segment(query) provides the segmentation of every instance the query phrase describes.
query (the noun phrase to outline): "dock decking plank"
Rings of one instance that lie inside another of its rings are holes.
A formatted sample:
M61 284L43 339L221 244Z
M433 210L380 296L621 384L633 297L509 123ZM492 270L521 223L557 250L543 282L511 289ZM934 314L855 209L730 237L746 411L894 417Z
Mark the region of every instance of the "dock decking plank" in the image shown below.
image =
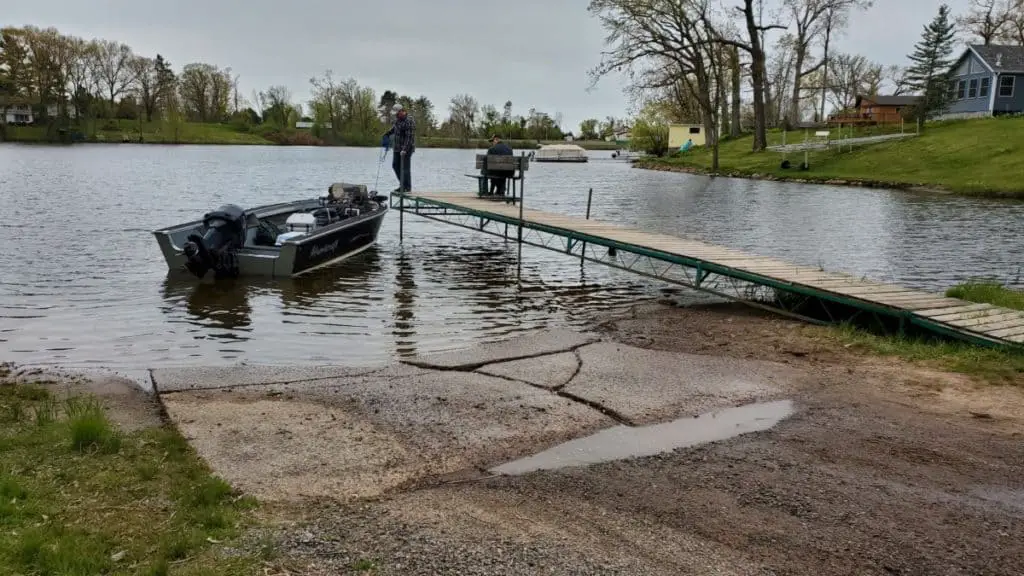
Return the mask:
M679 258L682 265L712 265L718 273L758 283L758 277L766 280L765 284L797 286L801 291L817 291L823 297L844 299L852 305L861 306L858 302L893 309L974 338L971 334L982 334L983 338L1008 343L1024 343L1024 312L985 304L977 304L939 294L890 284L842 272L827 271L814 267L790 263L779 259L707 243L697 239L677 237L581 216L547 212L498 201L479 199L472 193L449 192L400 194L421 207L433 206L455 214L471 212L482 218L504 218L510 224L517 224L522 216L523 227L563 231L565 237L582 234L596 242L604 241L635 248L639 254L645 250L654 257Z

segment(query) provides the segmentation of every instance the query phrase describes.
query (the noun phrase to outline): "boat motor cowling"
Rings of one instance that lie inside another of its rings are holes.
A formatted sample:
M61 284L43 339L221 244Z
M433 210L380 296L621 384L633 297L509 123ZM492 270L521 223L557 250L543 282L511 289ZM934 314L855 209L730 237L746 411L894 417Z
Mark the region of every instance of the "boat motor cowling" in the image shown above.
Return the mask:
M205 230L202 236L195 234L189 235L183 249L187 259L186 268L200 279L212 268L216 278L238 276L238 267L235 251L244 244L246 221L246 212L236 205L228 204L206 214L203 219Z

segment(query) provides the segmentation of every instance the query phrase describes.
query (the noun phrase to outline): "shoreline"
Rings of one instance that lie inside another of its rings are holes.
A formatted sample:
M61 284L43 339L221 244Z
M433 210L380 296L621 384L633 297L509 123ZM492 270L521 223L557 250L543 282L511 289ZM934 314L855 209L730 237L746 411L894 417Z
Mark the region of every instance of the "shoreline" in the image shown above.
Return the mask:
M104 133L105 139L87 139L75 141L65 141L45 138L34 134L32 137L16 137L0 138L0 144L47 145L59 146L89 144L123 145L128 144L144 145L201 146L258 146L336 148L380 148L380 144L348 144L312 143L304 139L305 135L301 133L291 134L292 138L298 134L299 139L295 141L276 141L253 132L237 132L228 127L212 127L213 136L184 138L174 141L144 133L142 142L138 140L137 133L108 131ZM422 136L418 138L417 149L451 149L486 150L491 145L487 141L475 138L464 145L455 138ZM572 143L580 146L589 152L614 152L625 147L615 143L595 141L578 141ZM513 139L504 141L515 150L537 150L543 145L565 143L561 141L550 141L518 140ZM122 139L119 134L132 134L134 138ZM201 128L210 130L210 125Z
M248 366L154 370L157 391L137 399L161 406L143 425L156 426L158 417L229 490L224 501L202 502L202 520L214 513L239 521L239 531L207 531L176 558L177 537L168 533L167 562L188 559L189 567L222 566L225 557L306 574L358 573L423 575L456 570L507 576L536 573L536 567L610 575L679 573L686 566L704 573L751 574L769 568L800 576L818 574L824 564L837 573L949 569L1011 575L1024 535L1012 502L992 499L1015 485L1023 449L1017 439L1024 430L1024 392L1019 377L1009 386L993 386L930 364L884 356L842 340L841 334L741 306L685 307L645 304L627 313L608 315L589 333L545 329L506 341L422 357L381 368ZM653 454L606 454L616 443L594 445L598 459L569 449L580 441L648 430L670 424L696 429L696 444L665 429L658 442L684 442ZM702 427L730 419L737 406L756 411L789 402L793 407L774 424L720 434ZM127 562L151 562L141 548L99 550ZM130 474L116 488L127 496L142 485ZM233 498L253 503L259 512L224 508ZM545 454L561 454L570 460L545 470ZM135 419L115 417L128 406L107 405L115 422Z
M633 161L633 167L639 169L715 177L719 177L816 185L841 186L855 188L863 188L882 189L947 196L955 196L1010 200L1024 200L1024 191L1016 190L957 190L934 184L918 184L896 181L875 180L855 178L837 178L833 176L816 178L812 175L800 177L748 172L724 169L714 172L708 169L690 165L672 164L662 161L648 159Z

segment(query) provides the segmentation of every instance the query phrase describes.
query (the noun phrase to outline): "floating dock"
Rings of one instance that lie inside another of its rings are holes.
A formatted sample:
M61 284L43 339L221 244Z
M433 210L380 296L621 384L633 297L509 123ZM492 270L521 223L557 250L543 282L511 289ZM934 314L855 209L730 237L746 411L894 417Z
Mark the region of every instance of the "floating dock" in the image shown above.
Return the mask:
M815 323L837 323L866 313L883 326L895 324L901 333L910 326L932 333L990 347L1024 348L1024 312L985 304L977 304L933 293L881 283L838 272L831 272L710 244L589 219L589 199L586 218L533 210L498 200L479 198L473 193L392 193L391 204L404 219L404 212L556 251L663 281L674 283Z

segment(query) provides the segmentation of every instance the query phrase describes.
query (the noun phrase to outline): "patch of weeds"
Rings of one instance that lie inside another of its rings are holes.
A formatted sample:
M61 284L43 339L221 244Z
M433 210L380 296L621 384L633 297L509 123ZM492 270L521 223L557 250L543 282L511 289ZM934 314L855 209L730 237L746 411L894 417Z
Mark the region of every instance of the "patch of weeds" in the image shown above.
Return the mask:
M3 421L7 423L18 423L23 421L26 417L25 405L20 399L12 398L3 406L3 410L0 413L3 417Z
M58 414L58 407L56 401L51 397L47 397L34 405L33 404L34 420L38 426L48 426L52 424L57 420Z
M369 559L361 559L352 564L352 569L361 572L367 572L375 570L379 568L378 564L374 561Z
M835 332L846 345L884 356L894 356L931 365L943 369L972 376L989 383L1002 384L1024 385L1024 354L1012 351L986 348L961 342L917 339L894 336L880 336L846 325L837 328Z
M952 287L945 292L947 297L956 298L972 302L985 304L1018 310L1024 310L1024 291L1007 288L998 282L986 280L974 280Z
M81 452L99 448L109 453L116 453L120 448L121 440L119 435L105 414L102 404L94 398L88 398L72 397L65 402L65 412L67 416L72 448Z

